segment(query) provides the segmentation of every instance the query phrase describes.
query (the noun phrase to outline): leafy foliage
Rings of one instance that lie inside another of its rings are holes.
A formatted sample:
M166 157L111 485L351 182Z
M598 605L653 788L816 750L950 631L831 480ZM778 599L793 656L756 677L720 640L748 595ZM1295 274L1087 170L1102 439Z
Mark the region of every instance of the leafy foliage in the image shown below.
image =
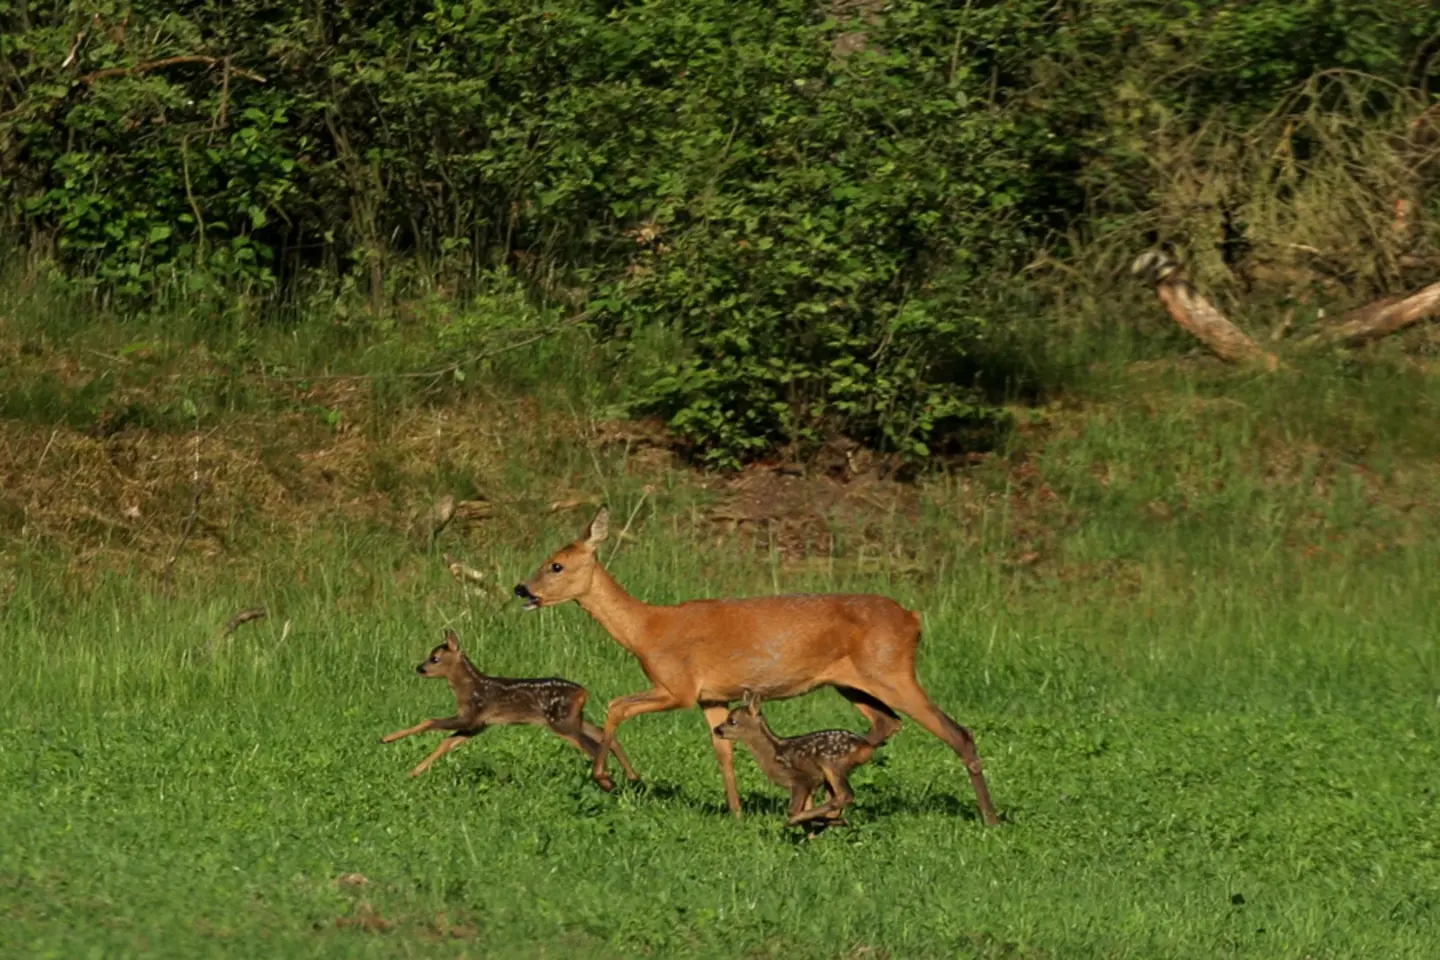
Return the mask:
M1422 92L1434 73L1440 13L1419 0L1356 3L1217 0L1161 7L1138 0L979 2L955 5L679 0L340 4L269 0L122 3L84 0L37 9L22 0L0 0L0 209L11 232L52 251L73 277L131 310L165 289L216 301L239 288L274 302L296 297L308 275L341 273L367 293L377 314L415 276L464 295L509 268L541 297L586 302L603 331L625 346L636 332L661 327L684 346L676 356L635 358L641 375L632 407L661 413L711 463L736 463L782 444L810 445L837 431L920 458L964 421L988 414L966 376L966 352L995 326L984 297L1055 230L1088 229L1146 211L1159 190L1149 159L1155 130L1190 131L1217 115L1251 118L1277 108L1287 90L1324 68L1363 69Z

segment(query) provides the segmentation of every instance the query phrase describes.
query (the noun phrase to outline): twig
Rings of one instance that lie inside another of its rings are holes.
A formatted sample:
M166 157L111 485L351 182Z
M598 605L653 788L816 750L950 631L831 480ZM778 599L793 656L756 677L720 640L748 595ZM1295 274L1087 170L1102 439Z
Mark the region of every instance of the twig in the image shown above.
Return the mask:
M213 121L211 129L212 134L228 124L228 114L230 79L232 71L231 57L227 56L223 59L221 99L220 105Z
M437 379L490 357L531 345L584 322L590 316L588 311L571 317L552 327L541 330L528 338L488 350L478 352L463 359L433 370L391 373L324 374L305 376L275 376L262 373L263 378L273 382L292 383L378 379Z
M37 462L35 470L38 473L44 462L59 432L59 428L57 425L53 430Z
M198 240L197 247L197 261L203 262L205 258L206 244L206 227L202 212L194 195L193 191L188 162L188 137L182 137L181 147L183 179L187 200L195 217Z
M68 68L75 62L79 49L85 38L88 32L85 28L77 33L66 57L61 65L61 69Z
M77 82L92 85L100 80L120 76L132 76L177 65L200 64L211 67L225 62L229 59L200 55L183 55L145 62L126 67L106 68L80 77ZM226 72L244 77L258 83L266 83L266 79L262 76L242 68L229 66Z
M632 524L649 495L651 490L648 484L642 491L642 495L631 512L625 524L617 536L615 547L606 559L607 564L612 562L626 541Z
M265 618L269 614L266 607L256 607L240 611L225 624L206 645L204 652L207 656L213 654L218 646L229 639L236 629L247 623Z
M192 533L197 520L202 494L211 476L208 472L203 478L197 477L191 504L181 535L165 564L162 580L163 585L168 588L171 582L173 567L179 555Z
M269 614L266 607L257 607L240 611L225 624L218 635L218 639L224 639L230 637L241 625L265 618Z

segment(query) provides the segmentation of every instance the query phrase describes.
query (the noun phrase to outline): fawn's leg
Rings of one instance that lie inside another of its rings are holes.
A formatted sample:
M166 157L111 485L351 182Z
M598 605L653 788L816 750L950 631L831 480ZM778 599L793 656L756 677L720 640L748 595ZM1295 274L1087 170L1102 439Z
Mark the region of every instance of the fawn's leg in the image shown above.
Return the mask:
M605 762L608 755L614 748L616 731L621 724L632 717L642 714L676 709L687 705L664 688L656 687L646 691L614 699L608 704L606 724L591 774L599 782L605 775Z
M571 727L567 724L562 722L549 724L550 729L562 738L576 746L590 758L593 762L599 754L600 749L599 742L591 737L578 725ZM594 778L599 786L608 793L614 789L614 783L606 770L600 776Z
M791 818L790 826L822 818L833 823L844 823L842 811L853 799L854 795L849 786L844 770L828 765L822 765L822 771L831 795L830 799L825 803Z
M640 776L634 769L619 742L616 740L612 742L611 751L619 761L628 779L632 781L640 781ZM582 719L582 731L598 745L603 740L604 734L600 728Z
M415 777L426 771L434 761L463 744L475 733L480 732L476 730L471 733L458 734L448 737L440 742L439 746L429 756L408 773L410 777Z
M412 727L390 733L382 737L380 743L390 743L403 738L427 731L433 728L436 721L432 719L428 719Z
M813 801L813 785L799 782L791 784L791 800L788 814L790 822L795 822L795 818L809 808Z
M713 730L724 722L729 713L728 703L701 705L715 753L722 773L729 809L736 818L743 816L733 768L733 757L734 745L732 741L716 736Z
M430 730L465 731L476 734L485 724L477 724L474 713L463 713L450 717L429 719L409 728L386 735L380 739L382 743L390 743L402 738Z

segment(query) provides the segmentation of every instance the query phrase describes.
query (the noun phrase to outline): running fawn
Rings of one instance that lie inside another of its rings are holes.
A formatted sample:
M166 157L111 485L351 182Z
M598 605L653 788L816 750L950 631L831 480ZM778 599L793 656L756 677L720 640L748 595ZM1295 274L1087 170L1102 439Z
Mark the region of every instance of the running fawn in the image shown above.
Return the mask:
M921 634L921 617L888 597L860 594L797 595L687 601L677 605L652 605L630 596L600 564L596 549L608 536L608 513L602 506L581 538L548 558L532 578L514 587L528 611L575 601L636 659L650 682L650 689L610 701L601 746L602 759L619 726L636 715L698 706L704 713L732 813L742 815L733 772L733 743L713 733L728 717L729 707L747 688L768 700L792 697L829 685L855 705L871 724L870 742L878 744L899 728L902 713L950 746L965 764L983 821L992 826L998 822L972 732L941 711L916 679L916 660ZM597 758L592 771L597 778L604 774L604 760Z
M409 772L411 777L420 775L435 761L489 726L525 724L544 725L585 752L593 762L599 760L603 731L584 720L583 711L588 695L582 686L560 678L516 679L487 676L476 669L461 648L455 631L446 629L444 642L433 649L429 657L415 668L422 677L447 679L458 704L455 717L431 719L382 737L383 744L430 730L442 730L451 732L427 758ZM639 779L623 751L613 744L615 755L630 780ZM613 789L613 782L603 768L596 780L607 791Z
M730 711L725 721L712 731L717 738L740 741L750 748L762 770L771 781L791 791L788 826L794 826L821 819L828 824L845 824L842 813L855 797L848 783L848 773L869 760L883 740L875 741L845 730L832 729L788 738L779 737L770 728L760 710L759 700L747 691L744 704ZM823 785L831 798L819 807L812 807L814 793Z

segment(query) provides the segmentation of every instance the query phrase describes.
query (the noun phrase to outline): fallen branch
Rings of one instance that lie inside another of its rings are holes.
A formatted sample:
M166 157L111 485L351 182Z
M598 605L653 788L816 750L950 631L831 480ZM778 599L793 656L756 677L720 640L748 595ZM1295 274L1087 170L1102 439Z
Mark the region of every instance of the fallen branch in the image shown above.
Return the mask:
M1206 298L1196 291L1173 258L1161 251L1147 251L1136 258L1131 267L1132 274L1154 285L1158 296L1175 322L1203 343L1222 359L1237 364L1259 363L1272 372L1279 367L1279 359L1261 347L1227 318Z
M1388 336L1422 320L1440 315L1440 282L1436 282L1408 297L1402 298L1395 297L1383 299L1352 311L1339 323L1325 331L1320 337L1326 342L1348 347L1360 346Z
M447 553L443 553L443 558L451 575L463 586L468 584L483 585L488 580L486 573L468 566L462 560Z
M205 655L213 654L219 645L230 638L233 633L241 626L247 623L265 618L268 614L266 607L257 607L240 611L221 628L206 646Z
M267 80L262 76L247 70L229 65L229 58L220 58L202 55L184 55L139 63L128 67L117 67L103 69L78 78L78 82L91 85L103 79L122 76L133 76L173 66L199 64L211 67L218 65L225 65L228 72L262 84Z
M242 625L267 617L269 611L264 607L257 607L240 611L222 627L217 639L224 639L229 637Z

